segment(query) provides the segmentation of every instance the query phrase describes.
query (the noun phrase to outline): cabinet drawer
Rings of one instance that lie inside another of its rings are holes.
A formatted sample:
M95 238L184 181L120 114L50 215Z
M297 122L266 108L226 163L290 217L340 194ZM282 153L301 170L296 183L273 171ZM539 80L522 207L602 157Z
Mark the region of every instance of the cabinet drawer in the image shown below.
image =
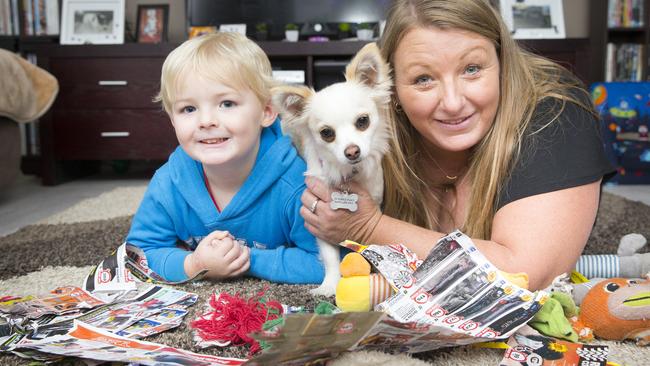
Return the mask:
M55 109L151 109L162 110L161 103L153 103L153 98L159 91L159 86L158 82L132 81L124 85L104 85L84 83L61 85L61 87L54 106Z
M150 110L55 110L53 127L55 156L59 159L90 160L131 159L148 159L165 160L178 144L172 125L167 116L162 112Z
M53 58L50 65L52 74L58 78L60 89L55 108L75 108L91 109L110 108L114 109L127 108L148 108L155 109L161 107L151 101L159 91L161 67L165 59L157 57L135 57L129 58L91 57L89 58Z
M89 58L52 58L50 64L50 72L58 78L60 86L65 86L80 83L96 84L101 81L122 81L133 82L134 80L156 82L160 82L161 69L165 58L159 57L128 57L122 58L100 57L91 57Z

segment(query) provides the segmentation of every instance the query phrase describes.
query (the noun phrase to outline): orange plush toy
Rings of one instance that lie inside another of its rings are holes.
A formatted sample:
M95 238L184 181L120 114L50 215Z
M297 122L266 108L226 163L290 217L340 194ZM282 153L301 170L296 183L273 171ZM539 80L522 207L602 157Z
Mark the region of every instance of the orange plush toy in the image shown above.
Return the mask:
M637 280L618 278L613 278L600 281L587 292L580 305L580 310L578 318L574 326L579 333L589 327L597 337L610 340L621 340L628 339L635 340L638 345L650 345L650 280Z

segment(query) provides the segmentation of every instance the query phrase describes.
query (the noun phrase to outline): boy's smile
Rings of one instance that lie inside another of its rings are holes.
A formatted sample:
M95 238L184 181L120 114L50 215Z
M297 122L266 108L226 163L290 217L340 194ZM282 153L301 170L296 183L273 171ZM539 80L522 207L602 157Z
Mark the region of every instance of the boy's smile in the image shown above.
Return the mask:
M187 71L179 81L175 100L172 107L172 121L179 143L189 156L203 164L206 170L219 166L219 171L241 173L250 171L256 158L260 139L261 128L268 126L274 121L275 116L270 106L264 106L249 88L235 88L218 81L205 78L192 71Z
M225 142L229 140L228 138L217 138L213 139L206 139L199 141L202 143L211 145L214 144L220 144Z

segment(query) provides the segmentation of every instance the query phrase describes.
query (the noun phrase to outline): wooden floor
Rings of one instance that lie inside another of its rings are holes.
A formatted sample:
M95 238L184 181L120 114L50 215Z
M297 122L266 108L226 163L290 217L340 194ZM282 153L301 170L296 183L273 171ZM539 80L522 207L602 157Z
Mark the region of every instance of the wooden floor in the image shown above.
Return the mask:
M34 176L21 176L10 189L0 192L0 237L9 234L24 226L32 224L64 210L85 199L94 197L118 187L123 187L146 184L149 180L145 178L118 178L110 176L98 176L72 181L55 186L43 186L38 178Z

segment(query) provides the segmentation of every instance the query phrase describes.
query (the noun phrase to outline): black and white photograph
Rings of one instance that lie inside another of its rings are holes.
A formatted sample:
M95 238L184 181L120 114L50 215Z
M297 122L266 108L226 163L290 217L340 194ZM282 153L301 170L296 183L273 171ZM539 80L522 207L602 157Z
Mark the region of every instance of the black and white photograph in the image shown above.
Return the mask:
M550 11L551 9L549 5L539 6L518 6L514 5L512 10L515 29L528 28L551 28L552 26Z
M565 29L562 0L500 0L500 10L503 18L515 39L535 39L558 38L566 38Z
M110 11L75 11L74 16L74 35L91 34L111 34L113 27L113 19L114 13Z
M63 0L62 14L61 19L61 44L124 44L125 0L102 0L98 1L82 0Z

